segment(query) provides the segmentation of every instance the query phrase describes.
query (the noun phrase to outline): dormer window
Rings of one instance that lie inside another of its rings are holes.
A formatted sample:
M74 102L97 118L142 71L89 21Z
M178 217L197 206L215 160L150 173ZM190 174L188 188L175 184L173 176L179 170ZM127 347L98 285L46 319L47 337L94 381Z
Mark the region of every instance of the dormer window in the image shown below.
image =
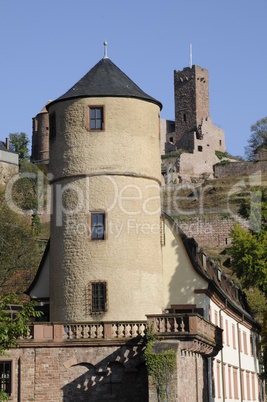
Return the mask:
M104 108L101 106L90 106L89 109L89 130L104 130Z

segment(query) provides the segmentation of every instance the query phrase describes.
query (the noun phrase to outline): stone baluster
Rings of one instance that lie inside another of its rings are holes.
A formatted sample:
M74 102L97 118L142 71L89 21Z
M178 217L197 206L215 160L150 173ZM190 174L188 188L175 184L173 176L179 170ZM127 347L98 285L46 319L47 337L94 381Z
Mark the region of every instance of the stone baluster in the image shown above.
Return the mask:
M175 333L179 332L178 320L177 317L174 317L174 331Z
M98 327L98 331L97 332L98 338L103 338L104 336L103 330L104 328L101 323Z
M123 338L124 336L124 326L123 324L119 324L118 327L118 336L119 338Z
M117 324L113 324L112 327L112 338L117 338Z
M165 318L161 318L163 319L160 319L159 326L159 332L162 333L166 332L165 329Z
M132 331L131 332L132 327L132 324L126 324L125 327L125 337L128 338L126 337L131 337Z
M181 322L180 326L181 328L181 332L185 332L185 326L184 321L182 316L181 318Z
M172 317L168 318L167 316L166 321L166 331L168 332L172 332L172 327L171 322L174 318Z
M90 333L90 337L91 339L96 338L96 327L97 326L93 325L91 327Z

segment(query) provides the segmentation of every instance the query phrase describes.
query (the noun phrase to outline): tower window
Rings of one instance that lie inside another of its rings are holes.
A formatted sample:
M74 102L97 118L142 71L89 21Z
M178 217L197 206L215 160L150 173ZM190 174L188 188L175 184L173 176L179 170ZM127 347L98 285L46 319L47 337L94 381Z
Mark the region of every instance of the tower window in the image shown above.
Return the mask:
M0 391L2 391L6 393L7 395L11 396L11 366L12 362L10 361L0 361Z
M202 152L203 150L202 146L198 146L198 152Z
M106 216L105 212L92 212L90 215L90 220L91 220L90 224L91 232L91 239L94 240L104 240L106 236L105 230L106 226Z
M37 160L38 158L38 147L36 144L34 147L34 153L33 157L34 155L34 160Z
M103 107L90 107L89 120L90 118L90 130L103 130L104 128L104 118Z
M98 281L96 282L91 282L89 291L90 295L90 302L91 306L90 307L91 313L99 313L107 311L107 282Z
M49 117L49 127L50 137L51 139L56 137L56 117L55 113L52 113Z
M219 141L219 145L221 146L222 145L222 141L220 139Z
M186 114L184 112L183 117L183 121L186 122Z

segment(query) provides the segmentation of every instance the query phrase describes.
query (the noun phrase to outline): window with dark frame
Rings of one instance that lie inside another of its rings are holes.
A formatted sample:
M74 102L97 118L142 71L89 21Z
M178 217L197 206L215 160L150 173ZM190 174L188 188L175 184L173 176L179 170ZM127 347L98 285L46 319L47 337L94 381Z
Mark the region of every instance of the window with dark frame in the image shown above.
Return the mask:
M91 213L91 239L94 240L104 240L105 236L105 213L103 212L95 212Z
M7 395L11 396L11 361L0 361L0 391L2 391L6 393Z
M49 133L50 139L52 139L56 137L56 115L57 114L53 113L49 116Z
M106 310L107 293L107 289L106 282L96 282L98 283L93 283L91 284L92 288L92 313L103 312L107 311Z
M103 107L90 107L90 112L89 116L90 120L90 130L103 130L104 115L103 114Z

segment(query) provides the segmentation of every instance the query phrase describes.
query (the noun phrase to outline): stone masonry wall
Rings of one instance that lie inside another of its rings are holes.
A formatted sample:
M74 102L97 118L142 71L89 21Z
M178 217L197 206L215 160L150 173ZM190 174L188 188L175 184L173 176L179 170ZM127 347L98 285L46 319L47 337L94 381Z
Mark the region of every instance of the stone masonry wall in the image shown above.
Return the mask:
M0 185L4 185L5 186L13 176L17 175L19 171L19 169L18 165L14 164L12 164L0 161Z
M206 360L201 355L194 353L184 351L180 351L180 353L178 356L178 371L177 375L178 379L177 389L178 397L177 401L181 402L196 401L208 401L208 393L206 364Z
M22 347L8 351L8 359L13 361L12 388L12 395L11 400L17 400L31 402L73 402L77 401L82 402L88 401L93 402L115 400L119 402L157 402L157 394L153 385L148 377L143 355L144 343L120 343L98 342L94 344L81 345L74 344L70 341L67 346L62 343L54 343L49 345L34 343L27 345L26 340ZM195 402L198 394L200 400L206 400L207 385L205 371L205 358L198 354L179 350L179 342L164 341L160 351L172 348L177 352L177 367L169 385L172 402ZM7 360L7 357L0 357L0 361Z
M10 350L7 357L13 359L14 372L13 377L13 400L32 402L53 402L96 401L115 400L123 402L147 401L148 389L147 375L142 352L143 345L117 345L113 346L109 345L65 346L57 346L54 343L53 347L39 345ZM21 374L19 377L19 361ZM1 360L6 359L1 356ZM20 396L18 390L20 387Z
M224 165L222 164L218 164L214 166L214 176L215 178L219 178L227 175L231 175L238 174L247 175L258 172L267 172L267 160L260 160L262 161L248 162L231 162Z
M186 221L182 221L176 220L179 226L188 237L193 237L199 245L199 246L212 248L223 247L231 244L231 231L234 227L235 219L230 217L228 218L221 218L217 216L211 216L213 215L202 218L198 217L190 219L186 219ZM246 220L239 219L238 222L244 229L248 228L249 224Z
M186 133L196 130L202 119L209 117L209 90L208 71L195 65L190 68L185 68L181 71L174 71L175 110L175 126L176 140L178 140Z

